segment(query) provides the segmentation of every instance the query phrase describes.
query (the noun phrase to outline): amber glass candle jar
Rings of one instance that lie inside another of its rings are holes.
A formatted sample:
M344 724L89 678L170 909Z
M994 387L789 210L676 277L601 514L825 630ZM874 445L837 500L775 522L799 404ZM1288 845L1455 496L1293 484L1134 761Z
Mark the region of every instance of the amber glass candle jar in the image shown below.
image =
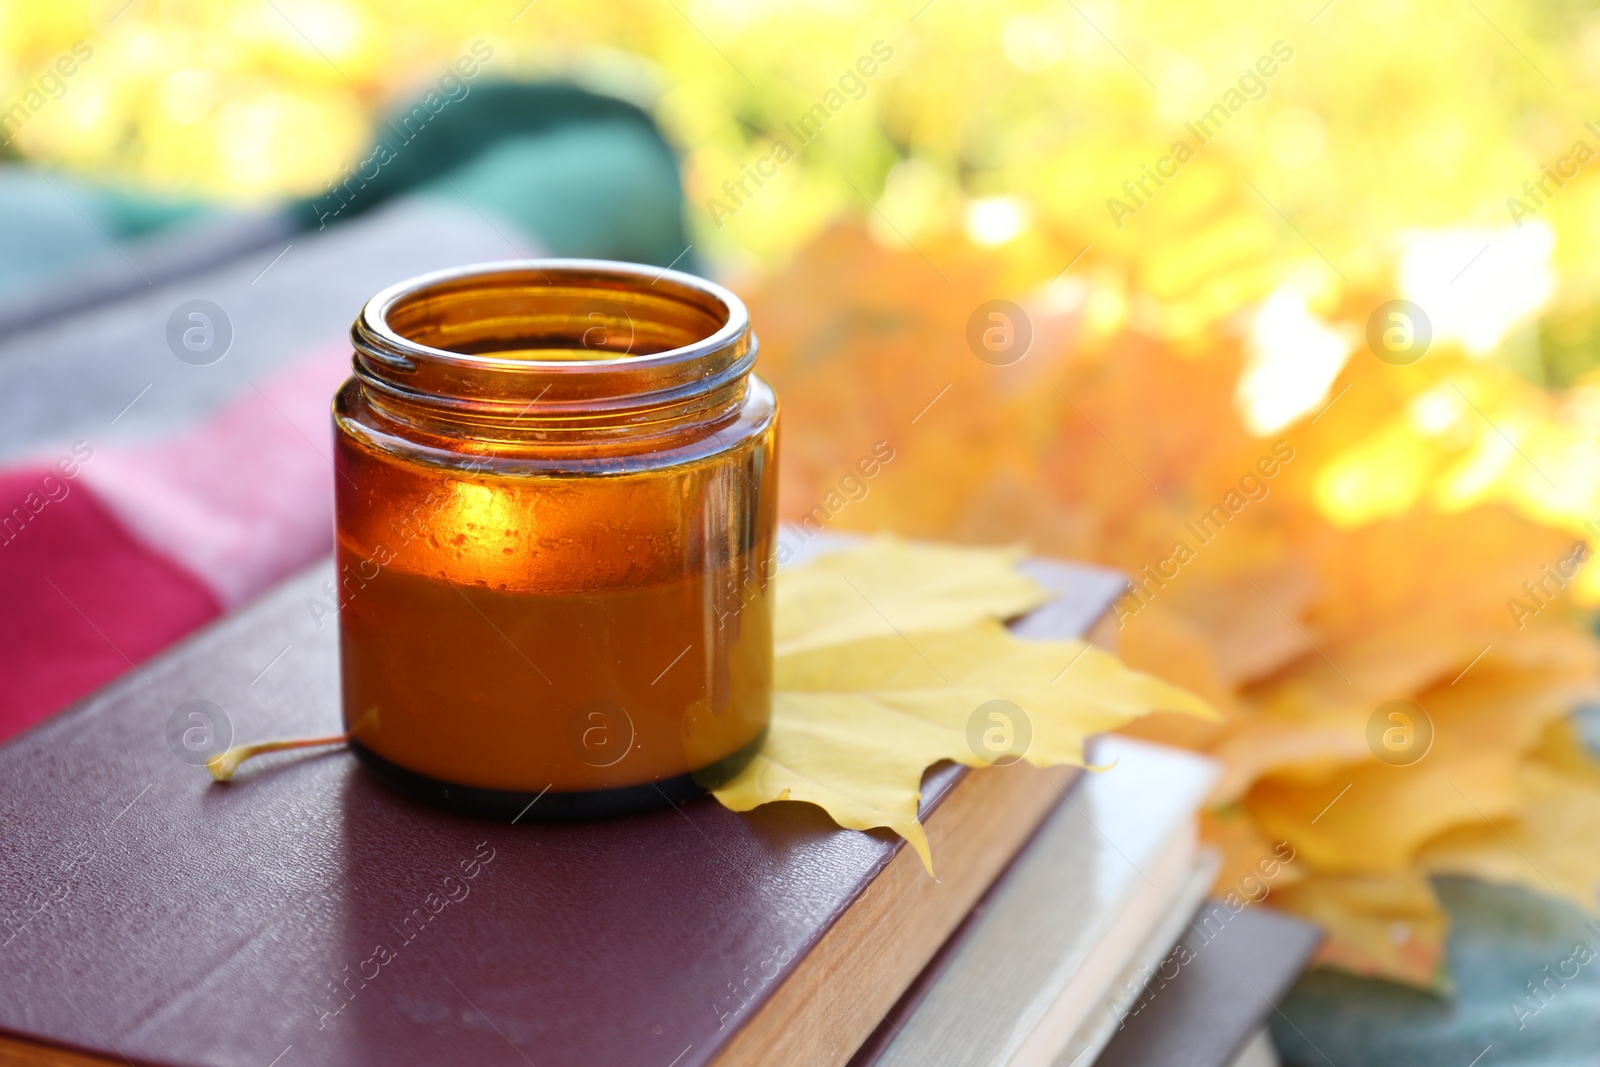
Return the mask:
M353 326L354 374L336 396L336 508L343 708L354 750L377 775L411 793L462 808L534 819L604 814L656 805L714 787L748 762L760 746L770 717L777 404L769 386L750 372L757 348L743 303L724 288L683 273L602 261L546 260L476 266L431 274L395 285L370 300Z

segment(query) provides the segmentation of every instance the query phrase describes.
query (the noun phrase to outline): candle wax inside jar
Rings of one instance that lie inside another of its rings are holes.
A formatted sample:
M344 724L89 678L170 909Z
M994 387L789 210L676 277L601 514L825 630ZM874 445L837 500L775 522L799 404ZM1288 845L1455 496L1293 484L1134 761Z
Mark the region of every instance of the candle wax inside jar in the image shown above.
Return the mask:
M341 666L346 724L360 744L393 763L442 781L516 792L572 792L632 786L702 771L757 741L769 717L772 650L770 561L755 555L773 516L749 504L751 478L726 458L607 478L493 476L402 464L347 438L339 444ZM752 445L750 463L769 455L764 446Z
M344 603L343 684L357 739L385 758L434 777L493 788L536 792L548 785L558 791L613 787L666 778L705 767L755 741L765 723L764 695L770 687L771 637L769 597L765 593L726 607L720 619L706 610L746 567L736 559L717 573L699 573L656 584L580 596L506 593L383 568ZM342 559L357 558L348 545L340 545Z

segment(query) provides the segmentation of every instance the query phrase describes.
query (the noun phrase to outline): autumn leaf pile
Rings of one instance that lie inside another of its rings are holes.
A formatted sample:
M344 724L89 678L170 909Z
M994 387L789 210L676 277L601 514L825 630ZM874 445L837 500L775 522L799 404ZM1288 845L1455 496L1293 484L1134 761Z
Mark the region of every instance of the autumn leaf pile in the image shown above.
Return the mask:
M1137 583L1117 606L1119 651L1128 664L1195 692L1223 713L1220 721L1157 714L1132 726L1133 733L1213 754L1225 768L1204 828L1227 857L1218 886L1233 884L1283 840L1296 850L1267 899L1326 926L1325 964L1444 991L1450 985L1441 950L1447 922L1429 875L1457 873L1564 896L1593 909L1600 884L1600 770L1578 744L1568 713L1594 692L1600 656L1582 616L1549 576L1562 560L1585 554L1569 513L1535 521L1494 488L1538 460L1505 445L1505 426L1551 424L1557 401L1499 368L1442 346L1412 366L1392 366L1357 348L1320 406L1273 434L1254 436L1238 415L1242 343L1224 329L1180 350L1127 326L1096 330L1094 285L1068 277L1047 288L1014 293L1004 261L955 241L890 250L852 226L830 230L756 294L751 311L763 344L760 371L776 385L784 406L782 505L786 517L825 526L976 543L1027 543L1037 552L1118 566ZM994 298L1016 299L1028 312L1034 338L1026 356L1005 367L978 360L966 342L972 310ZM1427 488L1473 482L1477 498L1412 492L1403 505L1353 519L1328 501L1368 499L1422 466ZM847 498L838 488L880 441L894 457ZM1365 294L1329 312L1358 323L1383 294ZM1396 756L1383 734L1399 727L1412 749ZM1406 721L1389 719L1384 707L1417 708Z

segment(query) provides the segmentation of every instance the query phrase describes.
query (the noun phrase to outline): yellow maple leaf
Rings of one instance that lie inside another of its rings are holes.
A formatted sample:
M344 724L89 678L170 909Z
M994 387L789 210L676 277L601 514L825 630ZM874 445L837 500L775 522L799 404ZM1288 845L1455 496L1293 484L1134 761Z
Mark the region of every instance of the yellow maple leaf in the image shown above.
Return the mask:
M913 544L883 539L779 574L778 627L788 649L776 658L773 718L766 743L752 764L715 794L724 805L739 812L778 800L808 801L824 808L839 825L853 829L890 828L910 842L932 874L932 855L917 816L923 772L945 759L976 767L1022 759L1039 766L1083 763L1084 740L1156 709L1206 716L1214 714L1203 701L1176 687L1127 669L1114 656L1078 641L1036 641L1014 638L997 620L1044 598L1038 587L1012 569L1016 553ZM861 612L862 588L832 582L843 575L867 582L908 624L883 633L886 618ZM806 595L786 600L785 583L792 580ZM796 603L806 612L798 622L782 617ZM955 626L929 631L929 619ZM940 563L936 577L924 564Z
M777 656L884 634L956 628L982 618L1013 618L1045 603L1050 594L1015 568L1023 555L1019 548L973 548L910 542L882 535L849 550L826 554L807 564L783 571L777 582L774 635Z

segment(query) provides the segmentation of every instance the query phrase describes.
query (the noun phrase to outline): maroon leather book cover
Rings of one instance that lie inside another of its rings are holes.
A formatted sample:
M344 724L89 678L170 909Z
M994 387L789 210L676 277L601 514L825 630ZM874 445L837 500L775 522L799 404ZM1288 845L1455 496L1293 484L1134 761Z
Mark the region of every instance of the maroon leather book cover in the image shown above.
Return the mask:
M342 751L262 758L222 787L182 757L181 735L210 702L211 727L245 740L337 731L337 630L325 613L330 566L310 571L0 749L0 1031L133 1063L229 1067L441 1063L691 1067L711 1060L904 845L890 834L842 831L813 806L777 803L740 816L706 798L646 815L578 824L494 823L427 808L385 790ZM1068 637L1096 620L1121 588L1120 578L1098 570L1043 563L1037 573L1066 599L1023 629ZM966 772L946 766L925 779L925 813Z

